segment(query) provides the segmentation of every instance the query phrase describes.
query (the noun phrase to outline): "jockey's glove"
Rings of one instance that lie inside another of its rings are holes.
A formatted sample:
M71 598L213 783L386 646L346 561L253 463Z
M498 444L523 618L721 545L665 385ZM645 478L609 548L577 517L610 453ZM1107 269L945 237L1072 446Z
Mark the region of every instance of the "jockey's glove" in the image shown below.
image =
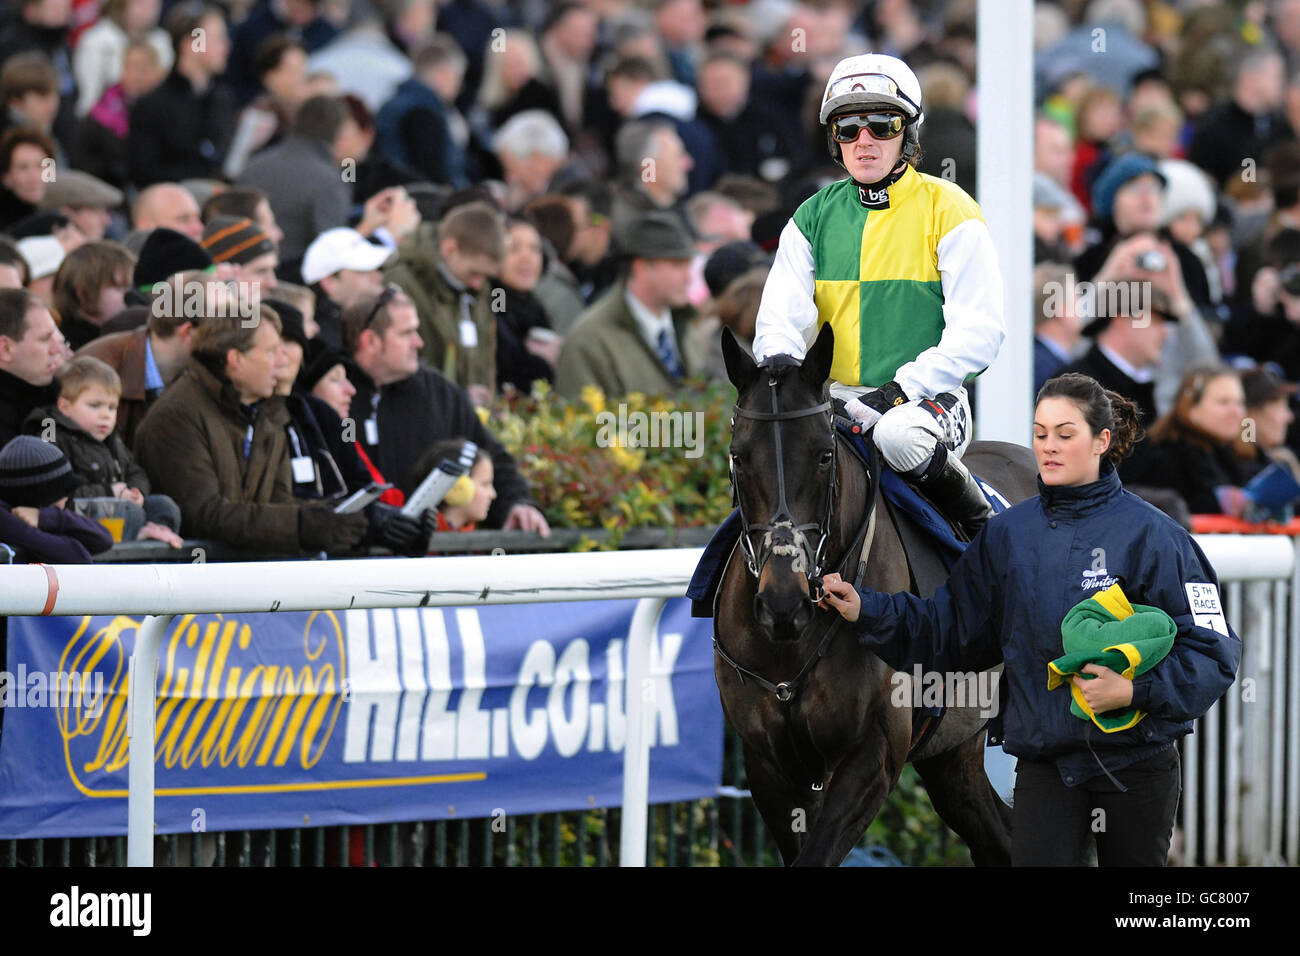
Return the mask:
M873 427L885 413L893 408L906 404L909 400L897 382L891 381L880 387L868 391L861 396L845 403L846 412L856 420L862 424L864 430Z

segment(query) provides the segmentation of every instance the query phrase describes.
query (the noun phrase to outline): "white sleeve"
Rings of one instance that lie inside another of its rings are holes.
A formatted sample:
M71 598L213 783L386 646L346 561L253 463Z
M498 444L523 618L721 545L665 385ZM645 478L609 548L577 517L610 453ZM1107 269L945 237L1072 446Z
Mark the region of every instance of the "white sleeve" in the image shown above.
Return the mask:
M802 360L816 333L818 313L814 300L814 266L811 244L791 218L782 230L776 255L765 283L756 319L753 353L756 361L760 362L770 355L787 354Z
M969 219L951 230L938 243L937 256L944 298L943 310L945 325L939 344L926 350L897 370L896 380L909 399L927 398L959 388L967 375L981 371L994 361L1006 333L1003 305L1003 289L996 253L986 224L978 219Z
M92 35L88 33L77 46L72 58L73 73L78 87L78 96L74 111L78 117L85 116L96 103L106 89L106 80L113 83L113 56L116 51L112 39L100 31Z

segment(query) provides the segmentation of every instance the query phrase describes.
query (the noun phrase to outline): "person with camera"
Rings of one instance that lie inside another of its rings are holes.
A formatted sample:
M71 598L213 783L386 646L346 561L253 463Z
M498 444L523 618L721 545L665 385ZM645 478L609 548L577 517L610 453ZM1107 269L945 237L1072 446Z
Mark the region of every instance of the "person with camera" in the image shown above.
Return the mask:
M1080 254L1075 263L1079 281L1099 279L1115 248L1126 240L1143 233L1158 237L1162 258L1176 257L1179 277L1192 303L1198 308L1208 308L1211 302L1208 280L1203 266L1192 250L1159 227L1167 179L1154 160L1144 154L1130 153L1111 161L1098 178L1093 188L1094 226L1100 236ZM1148 272L1162 272L1160 257L1151 257ZM1167 288L1166 293L1175 298L1174 290Z
M1216 362L1220 356L1215 341L1189 289L1176 241L1149 229L1142 229L1112 246L1101 267L1091 279L1089 297L1081 306L1086 320L1103 317L1103 311L1126 291L1137 291L1138 305L1147 298L1147 289L1161 298L1163 312L1174 321L1157 361L1150 365L1150 379L1138 375L1140 381L1151 381L1153 409L1164 411L1172 405L1183 371L1195 365ZM1145 414L1148 410L1141 399L1136 399ZM1144 425L1154 420L1154 415L1144 419ZM1077 278L1085 279L1082 268Z

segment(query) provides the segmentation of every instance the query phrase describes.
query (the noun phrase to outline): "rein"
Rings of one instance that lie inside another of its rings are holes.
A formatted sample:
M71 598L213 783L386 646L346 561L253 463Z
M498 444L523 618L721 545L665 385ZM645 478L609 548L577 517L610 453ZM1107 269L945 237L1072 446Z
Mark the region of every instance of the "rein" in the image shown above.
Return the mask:
M827 612L828 626L816 649L793 679L775 684L736 662L723 648L715 630L713 643L715 648L724 661L734 669L743 685L747 676L766 690L773 692L779 701L787 704L794 698L802 681L825 654L836 632L835 626L838 622L836 612ZM869 513L866 521L861 525L853 543L834 572L841 575L854 551L861 542L864 555L868 551L874 536L876 513L873 502L868 506ZM859 585L865 571L865 561L860 561L858 572L853 579Z

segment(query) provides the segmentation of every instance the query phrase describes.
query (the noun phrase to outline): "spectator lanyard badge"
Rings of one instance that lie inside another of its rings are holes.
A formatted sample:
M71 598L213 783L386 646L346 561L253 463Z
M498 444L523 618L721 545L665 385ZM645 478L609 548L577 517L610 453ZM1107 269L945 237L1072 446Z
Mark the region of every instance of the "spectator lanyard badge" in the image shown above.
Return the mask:
M379 436L377 419L378 405L380 397L377 391L372 397L372 410L371 415L364 421L365 441L368 446L378 446Z
M297 430L291 426L287 431L288 438L292 446L293 452L291 459L291 466L294 484L312 484L316 482L316 472L314 462L311 456L303 453Z
M477 328L471 313L471 306L473 302L473 296L467 293L461 296L462 314L459 323L459 336L461 346L468 349L476 348L478 344Z

